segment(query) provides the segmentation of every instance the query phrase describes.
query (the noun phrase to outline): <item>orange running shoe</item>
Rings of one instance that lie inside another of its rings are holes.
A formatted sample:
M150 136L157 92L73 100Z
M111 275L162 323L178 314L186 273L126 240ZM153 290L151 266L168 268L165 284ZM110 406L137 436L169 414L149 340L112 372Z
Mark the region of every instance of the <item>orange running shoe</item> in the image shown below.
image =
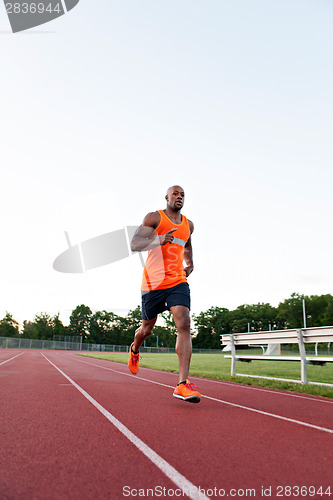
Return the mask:
M132 374L137 374L139 367L140 351L136 354L133 353L132 348L132 347L134 343L132 343L130 347L129 353L128 364L129 370L130 370Z
M173 393L174 397L188 402L195 403L199 403L201 399L201 394L193 389L194 387L197 389L199 388L194 384L190 383L188 379L185 383L178 384Z

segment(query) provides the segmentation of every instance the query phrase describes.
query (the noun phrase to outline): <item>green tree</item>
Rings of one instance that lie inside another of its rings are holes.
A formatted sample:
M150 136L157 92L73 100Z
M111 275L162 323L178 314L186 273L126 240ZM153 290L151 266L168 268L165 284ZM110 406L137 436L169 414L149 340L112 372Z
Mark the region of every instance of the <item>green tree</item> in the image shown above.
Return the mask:
M323 320L324 325L329 326L333 325L333 297L331 296L328 304L326 308Z
M5 337L17 337L19 334L19 324L8 311L6 313L5 317L1 320L0 321L0 336Z
M220 349L220 335L223 333L230 333L230 311L225 308L213 307L197 315L193 315L193 319L195 326L197 332L193 339L193 348L216 349Z
M249 324L251 325L254 319L253 314L252 306L246 304L237 307L236 309L231 312L230 317L230 324L232 333L238 333L247 332L249 328Z
M90 332L90 322L92 317L92 313L91 309L87 306L81 304L74 309L70 317L69 331L71 336L82 336L82 341L86 341L89 340Z
M23 338L27 338L32 339L37 337L33 336L38 333L34 331L34 326L33 322L25 320L24 320L23 324L22 335Z
M245 332L249 329L252 331L266 331L270 329L274 329L276 325L276 317L277 313L276 308L272 307L269 303L260 303L256 304L239 306L237 309L231 312L231 327L233 332Z
M126 317L119 316L112 312L105 311L98 311L90 317L89 324L89 342L93 343L123 345L128 345L133 342L134 335L136 330L140 326L142 321L141 316L141 310L139 306L135 309L129 311Z
M268 303L249 304L239 306L234 310L230 314L231 331L235 333L240 333L249 331L266 331L270 329L274 329L276 326L276 322L277 310Z
M280 303L277 308L277 329L286 329L299 328L303 326L303 303L304 295L293 293L290 298L287 299Z
M332 321L330 324L330 311L333 310L333 299L332 295L327 294L318 296L316 295L307 296L304 298L305 302L306 319L306 323L307 327L323 326L332 324ZM331 322L333 318L332 316Z
M249 331L266 331L276 326L276 309L267 303L257 303L259 304L243 305L239 306L230 313L230 321L231 331L234 333L240 333Z
M52 320L53 336L57 336L62 337L69 333L68 332L67 327L64 326L62 322L59 318L59 313L53 317Z
M53 339L54 328L53 319L49 314L45 313L41 313L35 316L33 322L28 321L24 321L23 326L23 337L28 338L34 339L49 340Z
M120 317L112 312L108 312L104 310L102 311L98 311L91 317L90 322L89 331L90 333L89 338L89 342L93 343L102 344L118 344L120 329Z

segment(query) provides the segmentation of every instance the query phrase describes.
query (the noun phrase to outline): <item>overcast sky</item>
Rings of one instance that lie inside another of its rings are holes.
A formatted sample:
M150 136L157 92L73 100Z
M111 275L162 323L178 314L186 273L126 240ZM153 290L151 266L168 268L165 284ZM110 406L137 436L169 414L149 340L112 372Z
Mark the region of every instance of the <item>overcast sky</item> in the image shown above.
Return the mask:
M332 293L333 81L333 3L329 0L99 0L81 0L75 9L52 22L25 32L12 34L4 7L0 5L1 99L0 130L1 179L0 320L8 310L20 322L42 312L58 314L66 325L72 309L83 302L94 310L110 310L124 315L140 303L141 265L138 255L82 274L65 274L54 271L53 260L68 247L65 230L73 244L128 225L139 224L147 212L165 207L165 191L171 184L180 184L185 190L186 198L183 213L194 222L193 242L195 270L189 279L194 314L216 305L232 309L242 304L268 302L275 306L294 292L309 294Z

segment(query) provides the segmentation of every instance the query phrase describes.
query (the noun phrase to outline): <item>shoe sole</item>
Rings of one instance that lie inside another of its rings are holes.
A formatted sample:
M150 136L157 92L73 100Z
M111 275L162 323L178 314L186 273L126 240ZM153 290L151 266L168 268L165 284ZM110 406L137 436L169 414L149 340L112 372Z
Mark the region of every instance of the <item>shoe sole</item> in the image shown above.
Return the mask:
M197 395L186 397L173 393L173 396L178 399L188 402L193 403L199 403L201 400L202 399L198 396Z

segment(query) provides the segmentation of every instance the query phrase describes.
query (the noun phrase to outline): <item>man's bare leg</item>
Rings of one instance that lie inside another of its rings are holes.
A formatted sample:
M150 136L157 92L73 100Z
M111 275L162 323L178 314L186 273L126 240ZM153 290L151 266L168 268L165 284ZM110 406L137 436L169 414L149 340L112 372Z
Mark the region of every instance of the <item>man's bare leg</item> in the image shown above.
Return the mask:
M152 333L152 331L157 319L157 317L154 318L150 320L142 320L142 325L136 330L134 338L134 341L132 345L132 351L135 353L139 352L141 346L144 342L147 337Z
M176 344L176 352L178 356L179 362L179 383L187 380L188 378L191 358L192 352L192 342L190 332L190 313L189 309L185 306L180 305L178 306L174 306L170 308L171 312L172 312L176 327L178 332Z
M150 335L152 331L157 318L156 317L149 321L143 320L142 325L136 330L134 338L134 342L131 344L129 353L128 362L128 366L130 371L133 375L137 374L139 367L139 363L140 355L139 357L140 348L146 338Z

